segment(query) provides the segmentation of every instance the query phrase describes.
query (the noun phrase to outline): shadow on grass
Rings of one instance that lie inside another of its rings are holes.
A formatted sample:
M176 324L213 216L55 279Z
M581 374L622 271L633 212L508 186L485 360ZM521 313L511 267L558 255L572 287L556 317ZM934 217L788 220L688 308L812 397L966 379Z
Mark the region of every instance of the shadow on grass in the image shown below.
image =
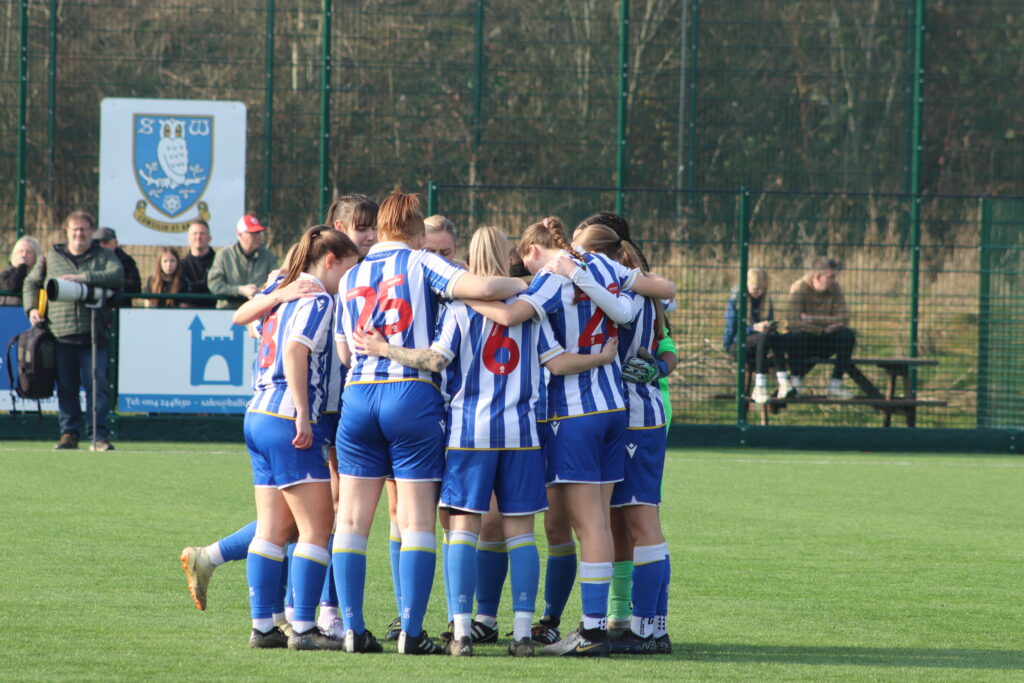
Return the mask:
M715 662L764 662L813 665L967 669L1024 670L1024 650L1014 650L843 647L781 646L734 644L713 644L673 643L674 654L688 660Z

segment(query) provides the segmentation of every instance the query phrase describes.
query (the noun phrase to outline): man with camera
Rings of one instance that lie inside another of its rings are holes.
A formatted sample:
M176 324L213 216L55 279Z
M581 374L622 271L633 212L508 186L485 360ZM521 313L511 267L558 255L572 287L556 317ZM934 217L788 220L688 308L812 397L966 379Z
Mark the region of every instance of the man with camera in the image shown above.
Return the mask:
M80 386L85 389L88 410L91 414L94 400L96 412L95 442L93 448L98 451L113 450L106 422L108 408L107 377L109 358L107 339L107 318L89 309L89 300L98 301L100 306L106 297L96 289L113 290L121 288L124 282L124 270L113 252L103 248L93 240L97 225L92 215L84 211L74 211L65 220L67 244L54 244L44 259L37 262L23 284L23 305L33 325L47 321L56 341L58 411L61 434L56 449L77 449L80 436L83 432L79 392ZM48 302L45 319L39 308L40 293L49 279L70 283L78 283L87 287L72 288L75 292L69 297L60 286L61 294ZM97 321L95 333L95 397L93 385L93 320ZM87 429L91 437L92 424L90 419Z

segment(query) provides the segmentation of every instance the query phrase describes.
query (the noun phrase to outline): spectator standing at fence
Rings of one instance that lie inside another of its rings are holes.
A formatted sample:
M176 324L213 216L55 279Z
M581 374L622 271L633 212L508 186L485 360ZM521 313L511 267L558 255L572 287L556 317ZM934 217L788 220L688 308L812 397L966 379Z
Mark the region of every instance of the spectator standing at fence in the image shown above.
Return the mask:
M230 247L220 250L216 255L207 277L207 284L211 293L228 298L217 302L217 308L227 308L236 306L244 300L251 299L261 289L270 273L277 265L277 260L271 251L261 245L265 228L254 215L245 215L238 220L236 227L238 241Z
M182 292L192 294L210 294L207 282L207 276L215 257L215 251L209 246L211 239L209 224L202 220L195 220L189 227L187 235L189 247L189 253L182 259L179 267L182 283ZM199 308L213 308L215 304L214 300L197 301L189 301L185 306Z
M790 287L787 319L790 347L790 365L792 386L800 391L803 376L819 361L835 356L832 375L827 392L828 398L845 399L853 398L853 393L841 386L842 377L847 372L856 342L855 332L849 328L849 315L842 290L837 280L840 267L837 261L826 256L819 256L813 261L811 270Z
M176 294L182 292L182 282L180 261L176 248L165 246L158 248L154 271L147 281L145 290L147 293ZM142 302L145 307L175 308L183 306L183 302L178 300L164 299L147 299Z
M124 271L124 284L121 290L124 295L136 294L141 292L141 274L134 259L121 248L117 239L116 231L108 227L102 227L96 233L95 239L101 247L113 251ZM131 306L131 299L127 296L123 296L118 303L122 306Z
M86 391L87 414L91 414L94 399L97 413L95 451L112 451L106 420L108 407L107 374L109 359L107 344L107 325L104 315L96 315L97 329L96 391L93 397L91 340L93 315L89 308L81 301L50 301L45 314L56 340L58 414L61 433L56 449L77 449L82 429L82 413L79 398L80 386ZM25 280L23 291L23 305L33 325L44 319L39 309L39 293L48 279L61 279L113 290L120 289L124 282L124 269L112 251L102 248L94 239L95 219L86 211L74 211L65 221L67 243L54 245L43 260L38 260ZM87 419L87 431L91 437L92 421Z
M747 319L744 326L744 342L747 364L754 363L754 385L751 396L756 403L762 404L767 402L769 398L767 387L768 352L771 351L777 377L779 398L785 398L792 393L792 386L787 372L785 342L787 337L778 333L774 312L774 304L768 291L769 281L767 272L762 267L753 267L747 271ZM725 324L723 336L723 347L727 353L734 355L739 334L739 285L731 290L725 313Z
M18 294L0 297L0 306L21 306L22 302L21 291L25 280L29 272L36 263L42 260L43 254L41 245L35 238L28 236L23 236L16 241L12 248L9 259L10 265L0 273L0 290L18 292Z

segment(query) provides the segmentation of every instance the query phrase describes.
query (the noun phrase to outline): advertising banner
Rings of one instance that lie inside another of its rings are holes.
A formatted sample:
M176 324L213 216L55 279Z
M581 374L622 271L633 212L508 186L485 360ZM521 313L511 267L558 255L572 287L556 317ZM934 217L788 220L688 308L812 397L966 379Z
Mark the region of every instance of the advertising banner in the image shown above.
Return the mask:
M187 246L186 235L189 224L199 218L210 225L213 246L226 246L235 242L235 223L245 212L246 109L242 102L119 98L104 98L101 103L99 206L99 225L116 229L120 244Z
M122 412L175 413L244 413L246 404L251 396L251 373L257 349L257 341L249 337L246 329L231 322L232 311L193 309L125 309L120 312L118 410Z

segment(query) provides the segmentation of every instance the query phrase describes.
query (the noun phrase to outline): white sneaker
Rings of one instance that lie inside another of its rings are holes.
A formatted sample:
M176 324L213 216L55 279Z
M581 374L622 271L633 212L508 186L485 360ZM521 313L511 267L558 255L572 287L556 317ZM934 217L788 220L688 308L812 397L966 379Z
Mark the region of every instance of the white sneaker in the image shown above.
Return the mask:
M317 625L324 634L333 639L344 639L346 631L342 619L338 617L326 620L317 620Z
M778 381L777 397L780 399L785 399L796 395L796 391L794 387L788 379L783 380Z
M766 387L762 386L755 386L751 393L751 397L756 404L763 404L767 403L769 399L769 395Z
M831 399L835 399L848 400L854 398L854 394L840 385L832 385L830 384L827 390L827 397Z

